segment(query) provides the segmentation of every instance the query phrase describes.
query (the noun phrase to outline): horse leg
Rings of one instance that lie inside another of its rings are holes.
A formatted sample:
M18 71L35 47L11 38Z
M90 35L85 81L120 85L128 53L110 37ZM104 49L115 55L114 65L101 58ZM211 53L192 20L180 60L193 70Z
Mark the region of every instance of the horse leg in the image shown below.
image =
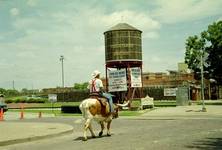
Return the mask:
M111 119L108 123L107 121L107 136L111 136L110 130L110 126L112 121Z
M100 122L101 127L101 131L99 133L100 138L101 137L103 133L104 127L104 122Z
M91 133L93 139L94 138L96 137L93 131L91 123L90 122L89 129Z
M83 141L86 141L87 139L87 129L89 128L91 121L91 119L87 119L84 126L84 130Z

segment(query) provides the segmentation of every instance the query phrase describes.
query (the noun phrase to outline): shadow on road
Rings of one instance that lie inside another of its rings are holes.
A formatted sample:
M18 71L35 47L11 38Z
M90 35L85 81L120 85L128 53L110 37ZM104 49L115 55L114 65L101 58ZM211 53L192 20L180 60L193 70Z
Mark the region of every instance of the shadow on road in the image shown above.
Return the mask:
M78 137L73 140L75 141L82 141L83 139L83 137Z
M93 140L101 138L110 137L110 136L103 135L101 136L95 136L97 137L87 136L88 141L89 140L92 140L95 139ZM72 140L74 141L82 141L83 139L83 137L78 137L74 139Z
M194 148L204 150L222 150L222 138L207 138L207 139L199 141L194 142L192 145L186 146L188 148Z

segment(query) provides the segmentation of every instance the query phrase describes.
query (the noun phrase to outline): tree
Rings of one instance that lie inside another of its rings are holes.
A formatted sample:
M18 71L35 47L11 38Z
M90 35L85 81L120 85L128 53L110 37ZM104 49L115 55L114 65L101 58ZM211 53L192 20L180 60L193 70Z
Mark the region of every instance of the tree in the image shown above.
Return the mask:
M209 66L204 68L204 70L208 72L208 78L212 78L216 80L218 84L222 85L222 58L222 21L217 21L219 22L214 22L213 24L208 26L208 30L206 31L201 32L200 36L194 35L187 38L186 42L185 63L187 63L189 68L193 70L197 76L199 71L200 73L200 69L198 67L199 62L198 57L198 56L202 50L204 53L208 53L209 55L206 61L209 65Z
M84 90L87 89L88 83L89 82L85 82L83 83L75 83L74 85L74 89L80 90Z
M28 94L29 92L27 88L23 88L21 91L22 94Z
M0 94L1 94L5 95L7 90L6 90L2 88L0 88Z
M187 63L189 68L193 70L196 75L197 78L198 76L198 72L200 72L200 68L197 66L200 64L200 60L196 58L200 57L201 51L205 51L205 40L201 37L197 37L199 36L196 35L188 37L186 44L185 62L186 63Z
M18 96L20 94L17 90L9 89L6 91L6 95L9 96Z
M209 70L211 75L218 83L218 84L222 85L222 49L222 21L220 21L213 23L214 24L208 26L208 28L207 32L204 32L205 39L209 41L209 45L207 48L207 49L209 53L209 59L208 59L210 63Z

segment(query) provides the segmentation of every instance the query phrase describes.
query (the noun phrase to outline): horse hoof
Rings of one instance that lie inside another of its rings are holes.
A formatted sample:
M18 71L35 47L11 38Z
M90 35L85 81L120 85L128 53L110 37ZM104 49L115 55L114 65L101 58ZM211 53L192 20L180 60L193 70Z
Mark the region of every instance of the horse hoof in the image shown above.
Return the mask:
M92 136L92 138L96 138L96 136Z
M107 136L111 136L112 135L107 133Z
M99 137L101 137L103 133L104 132L99 132Z
M83 138L82 141L87 141L87 138Z

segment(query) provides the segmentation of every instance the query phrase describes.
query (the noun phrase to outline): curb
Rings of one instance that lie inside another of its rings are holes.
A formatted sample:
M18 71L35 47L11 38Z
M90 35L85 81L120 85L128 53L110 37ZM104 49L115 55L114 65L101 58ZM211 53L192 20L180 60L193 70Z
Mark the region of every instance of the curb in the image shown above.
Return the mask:
M51 138L58 136L59 136L72 133L73 131L73 126L72 129L70 129L66 131L61 132L47 135L39 136L28 137L26 138L16 139L3 141L1 142L0 140L0 147L3 146L5 146L15 144L28 142L35 141L48 138L50 137Z

